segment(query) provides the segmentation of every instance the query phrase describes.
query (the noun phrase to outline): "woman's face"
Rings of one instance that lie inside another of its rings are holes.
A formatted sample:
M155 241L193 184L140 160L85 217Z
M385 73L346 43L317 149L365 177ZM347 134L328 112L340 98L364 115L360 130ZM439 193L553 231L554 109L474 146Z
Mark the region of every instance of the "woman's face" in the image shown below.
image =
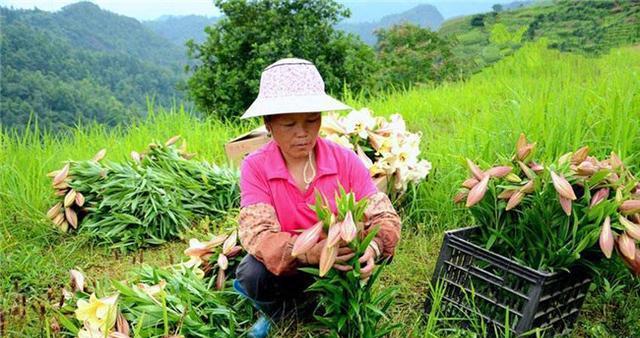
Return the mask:
M268 118L265 122L266 127L271 133L274 140L278 144L286 159L299 159L306 158L315 146L318 134L321 124L321 113L293 113L289 114L284 114L274 115Z

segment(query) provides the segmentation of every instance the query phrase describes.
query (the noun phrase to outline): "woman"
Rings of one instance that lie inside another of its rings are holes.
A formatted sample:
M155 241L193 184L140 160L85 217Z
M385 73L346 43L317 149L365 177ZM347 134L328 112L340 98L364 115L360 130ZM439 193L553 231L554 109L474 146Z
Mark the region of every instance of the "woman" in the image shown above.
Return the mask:
M324 244L321 240L306 254L295 258L290 254L299 230L308 228L317 222L316 214L307 206L314 204L316 190L329 197L333 197L340 183L347 191L353 191L357 199L368 198L365 227L379 226L380 230L360 260L362 264L362 277L366 278L372 273L376 260L392 256L400 236L400 219L386 195L377 190L365 166L353 151L318 137L321 121L321 112L350 109L348 106L326 95L322 78L313 63L300 59L283 59L266 68L261 77L259 96L241 118L263 117L265 125L273 140L244 159L241 168L240 184L241 192L241 208L239 218L239 238L248 254L239 265L234 287L250 299L269 316L280 316L290 304L300 299L312 280L309 275L296 271L299 266L318 265L321 249ZM344 270L349 268L340 264L353 257L353 252L346 246L339 249L335 268ZM268 322L263 316L253 328L255 337L267 334L256 332L268 330ZM329 198L332 210L336 212L334 200Z

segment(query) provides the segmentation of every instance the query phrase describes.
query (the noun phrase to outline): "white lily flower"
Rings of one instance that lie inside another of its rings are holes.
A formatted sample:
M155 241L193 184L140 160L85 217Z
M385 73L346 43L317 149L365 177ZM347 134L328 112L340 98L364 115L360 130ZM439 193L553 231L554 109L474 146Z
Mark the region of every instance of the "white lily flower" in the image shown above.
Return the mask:
M369 137L367 131L373 130L376 124L376 121L369 110L364 108L360 110L353 110L345 117L343 121L343 125L347 134L357 134L361 138L365 140Z
M344 135L332 134L326 135L326 139L333 142L338 144L351 150L354 150L354 147L351 143L348 137Z

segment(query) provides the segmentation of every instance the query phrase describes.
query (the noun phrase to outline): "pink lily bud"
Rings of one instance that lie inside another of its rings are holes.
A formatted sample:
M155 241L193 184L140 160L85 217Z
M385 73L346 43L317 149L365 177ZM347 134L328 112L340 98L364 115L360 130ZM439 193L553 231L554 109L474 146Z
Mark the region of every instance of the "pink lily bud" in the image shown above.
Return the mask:
M623 163L619 156L614 152L611 152L610 159L611 166L613 169L617 169L623 166Z
M632 239L636 240L640 240L640 225L633 222L629 220L625 217L621 215L619 215L619 222L624 226L625 230L625 231Z
M518 152L518 150L526 146L528 142L524 133L521 133L516 143L516 152Z
M590 208L592 208L604 200L609 196L609 188L601 188L593 195L590 204Z
M601 232L599 238L599 245L603 253L608 259L611 258L614 246L614 239L610 224L610 218L611 217L607 216L604 221L601 227Z
M534 181L532 180L530 181L528 181L525 185L520 188L520 191L526 194L527 193L532 193L534 190Z
M538 174L544 170L544 166L533 161L532 160L529 164L529 167L537 174Z
M472 177L466 180L462 183L462 187L469 189L471 189L480 181L477 179Z
M484 174L482 170L474 163L469 159L466 160L470 171L476 179L481 180L484 176Z
M517 158L519 161L523 161L531 154L535 147L536 143L531 143L533 144L528 144L525 146L517 150Z
M349 243L356 237L357 233L357 228L352 215L351 211L348 211L342 223L341 232L340 237L347 243Z
M468 194L468 191L462 191L460 192L459 192L454 196L453 201L456 204L460 203L466 199Z
M236 256L242 251L242 247L240 246L235 246L225 255L229 258L232 258Z
M567 180L563 177L556 174L555 172L551 171L551 175L553 184L557 192L563 197L570 200L575 200L576 198L575 194L571 186Z
M337 257L337 248L334 246L325 245L321 252L319 264L319 273L320 277L324 277L328 272L331 268L335 262Z
M337 222L329 227L328 233L326 241L326 245L330 246L334 246L338 243L341 238L340 235L342 231L342 223L344 222Z
M510 189L512 190L505 190L500 193L497 197L499 199L509 199L518 191L514 189Z
M619 208L619 210L622 214L627 215L636 213L640 212L640 200L628 200L623 202Z
M576 166L576 170L575 170L578 175L587 176L588 176L592 175L598 171L598 168L594 166L591 162L585 161Z
M618 239L618 248L624 257L629 260L633 261L635 260L636 248L635 244L632 238L628 236L625 231Z
M466 207L470 207L474 205L479 202L483 198L486 193L488 186L488 184L490 177L489 175L485 175L480 182L471 189L469 193L467 198Z
M218 270L216 281L216 289L219 290L223 290L224 288L225 278L226 280L225 271L223 270Z
M589 146L585 146L575 151L572 157L571 163L576 164L583 162L587 158L589 150Z
M558 163L558 164L562 165L568 162L569 162L572 157L573 153L571 152L567 153L566 153L559 157L557 161Z
M489 169L485 172L486 175L490 175L490 176L499 178L503 177L507 175L511 172L513 168L509 166L497 166Z
M217 263L221 270L226 270L228 267L228 259L224 254L220 253L217 260Z
M505 209L507 211L511 210L521 203L525 195L522 191L517 191L510 197L507 203L507 205Z
M569 216L571 215L572 207L572 202L570 199L566 198L561 195L558 195L559 201L562 208L565 213Z
M313 247L318 241L322 232L323 228L323 222L321 221L311 227L307 229L300 234L295 241L293 246L291 255L294 257L305 253Z

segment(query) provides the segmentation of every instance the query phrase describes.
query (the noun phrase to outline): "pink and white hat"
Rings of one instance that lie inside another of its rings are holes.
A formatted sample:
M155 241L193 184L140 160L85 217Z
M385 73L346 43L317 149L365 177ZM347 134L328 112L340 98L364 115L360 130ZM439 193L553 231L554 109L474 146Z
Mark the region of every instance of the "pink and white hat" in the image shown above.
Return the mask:
M343 110L347 110L352 108L326 94L323 79L313 63L306 60L294 58L285 58L270 65L262 72L258 97L241 117L242 119L261 116L278 114L316 112Z

